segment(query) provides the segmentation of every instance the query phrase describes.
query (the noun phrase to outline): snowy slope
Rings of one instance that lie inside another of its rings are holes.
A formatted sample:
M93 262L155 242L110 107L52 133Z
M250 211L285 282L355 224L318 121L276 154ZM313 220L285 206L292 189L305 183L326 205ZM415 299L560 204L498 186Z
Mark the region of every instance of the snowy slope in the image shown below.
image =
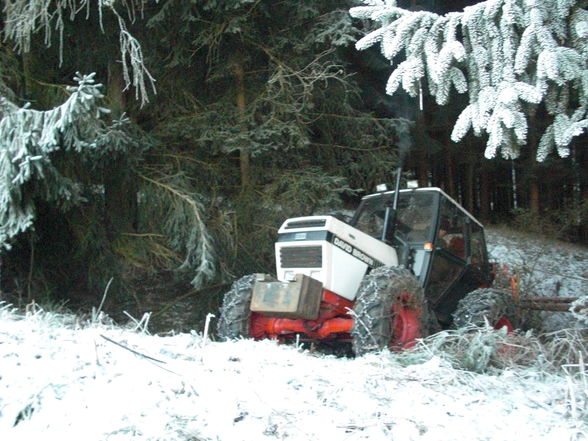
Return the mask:
M486 232L490 259L496 262L507 264L511 271L517 274L520 280L521 295L555 297L577 297L588 296L588 247L581 246L506 229L488 228ZM576 320L572 315L565 313L549 313L542 316L543 330L551 331L565 327L583 327L588 326L588 321Z
M497 371L492 374L478 374L456 369L440 357L424 355L416 364L406 364L399 355L386 352L355 359L343 359L309 353L292 346L280 346L271 341L206 342L196 333L162 337L98 324L82 327L75 318L39 312L23 318L5 308L0 314L0 440L64 440L277 440L443 440L553 440L586 439L588 428L582 418L583 412L570 406L568 394L571 379L560 373L542 373L526 368ZM145 358L115 344L104 337L158 360Z
M521 271L524 279L524 286L534 295L569 297L588 295L588 248L560 241L547 239L511 230L488 228L487 233L488 250L493 260L507 263L512 267Z

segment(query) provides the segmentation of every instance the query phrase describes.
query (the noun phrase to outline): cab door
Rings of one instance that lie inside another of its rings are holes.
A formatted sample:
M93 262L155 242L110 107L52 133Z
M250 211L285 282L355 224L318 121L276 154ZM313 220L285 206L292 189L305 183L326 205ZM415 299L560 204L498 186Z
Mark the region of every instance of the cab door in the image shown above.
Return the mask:
M439 321L448 326L452 320L452 314L455 310L459 301L468 293L480 287L488 285L488 262L482 227L465 212L453 203L450 199L443 197L440 203L439 216L432 255L432 259L425 287L425 293Z
M441 198L439 210L439 214L433 246L432 259L425 287L426 296L441 322L448 322L451 318L452 307L446 303L449 295L464 275L467 264L467 255L468 249L466 245L467 233L465 214L446 197Z

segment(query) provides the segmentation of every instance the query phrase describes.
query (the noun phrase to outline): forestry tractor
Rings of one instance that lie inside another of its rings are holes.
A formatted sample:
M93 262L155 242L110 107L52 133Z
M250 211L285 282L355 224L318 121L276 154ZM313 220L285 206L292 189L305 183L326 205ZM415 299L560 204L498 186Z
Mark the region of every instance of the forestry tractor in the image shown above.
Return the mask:
M513 329L514 313L511 295L491 288L493 276L488 260L483 227L475 218L439 188L400 189L398 178L395 191L381 191L363 198L352 218L345 218L341 214L287 219L279 229L275 245L276 277L266 274L250 274L236 281L225 295L218 324L218 335L223 341L243 337L320 342L350 342L356 355L383 348L398 349L411 347L417 339L446 328L471 324L483 325L487 322L498 328L506 326L509 331Z

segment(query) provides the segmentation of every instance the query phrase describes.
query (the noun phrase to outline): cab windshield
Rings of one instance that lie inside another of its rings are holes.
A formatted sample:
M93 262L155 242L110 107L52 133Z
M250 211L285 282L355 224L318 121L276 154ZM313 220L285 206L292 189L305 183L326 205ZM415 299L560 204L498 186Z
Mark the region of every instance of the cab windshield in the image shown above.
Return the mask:
M428 242L432 241L434 227L433 222L433 214L436 192L409 191L400 193L399 197L394 241L399 239L403 242ZM391 208L393 200L393 193L365 199L358 209L353 223L356 228L376 238L382 238L386 208L389 203Z

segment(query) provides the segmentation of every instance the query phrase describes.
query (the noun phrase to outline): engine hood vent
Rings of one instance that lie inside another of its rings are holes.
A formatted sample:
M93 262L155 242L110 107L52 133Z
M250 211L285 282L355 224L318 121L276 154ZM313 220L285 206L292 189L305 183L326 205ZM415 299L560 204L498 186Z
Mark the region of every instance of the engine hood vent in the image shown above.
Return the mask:
M280 259L282 268L321 268L323 263L322 260L322 246L299 246L297 247L284 247L280 248Z
M293 221L286 224L285 229L311 228L319 227L323 227L327 224L325 219L309 219L311 220Z

